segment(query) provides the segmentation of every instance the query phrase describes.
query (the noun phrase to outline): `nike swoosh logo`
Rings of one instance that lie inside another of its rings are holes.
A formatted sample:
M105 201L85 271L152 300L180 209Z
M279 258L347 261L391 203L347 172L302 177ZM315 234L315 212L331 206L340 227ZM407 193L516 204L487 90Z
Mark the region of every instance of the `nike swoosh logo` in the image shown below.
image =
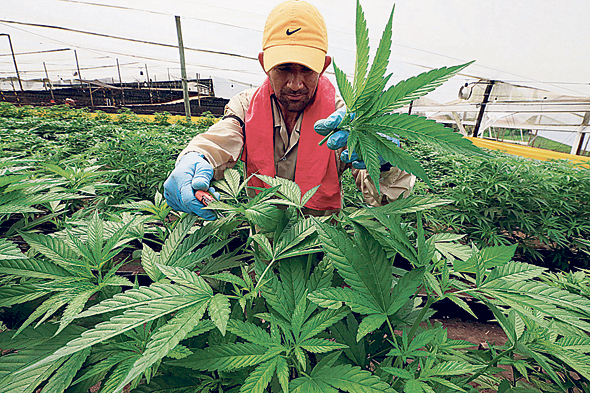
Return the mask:
M302 29L300 28L298 28L296 29L292 31L291 31L288 29L287 28L286 34L289 36L299 31L300 30Z

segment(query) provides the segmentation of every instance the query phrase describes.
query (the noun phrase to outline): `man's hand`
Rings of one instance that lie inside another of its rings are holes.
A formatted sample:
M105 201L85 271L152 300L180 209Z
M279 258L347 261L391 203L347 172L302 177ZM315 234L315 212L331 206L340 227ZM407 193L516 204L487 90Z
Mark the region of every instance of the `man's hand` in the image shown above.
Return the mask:
M209 210L203 210L204 205L195 198L195 190L200 190L207 191L219 198L219 194L215 192L214 188L210 187L210 182L213 176L213 169L210 163L206 160L202 154L194 152L189 152L182 157L168 178L164 183L164 195L169 206L178 211L195 214L206 220L215 220L216 216L214 212Z
M342 107L333 113L328 118L319 120L314 124L314 128L317 133L324 136L337 129L346 114L346 107ZM327 141L327 147L333 150L339 150L347 145L349 131L343 130L338 130L329 137ZM366 169L365 161L359 160L358 155L354 151L350 155L347 148L340 154L340 160L346 163L352 163L352 166L357 169ZM380 134L382 136L390 140L400 146L399 140ZM379 159L381 167L387 163L380 154Z

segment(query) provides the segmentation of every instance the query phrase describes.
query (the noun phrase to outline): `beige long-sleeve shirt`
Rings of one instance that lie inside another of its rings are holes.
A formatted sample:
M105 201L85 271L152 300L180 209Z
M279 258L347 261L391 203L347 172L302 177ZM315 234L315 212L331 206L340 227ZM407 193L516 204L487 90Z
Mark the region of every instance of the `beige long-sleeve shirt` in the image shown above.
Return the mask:
M194 137L189 144L180 154L178 158L189 152L198 152L204 155L214 169L216 179L222 178L224 169L233 167L240 158L244 142L243 127L250 101L256 89L249 89L235 95L226 105L223 119L212 126L205 132ZM393 166L388 172L382 172L379 182L382 195L379 195L366 170L351 169L357 186L362 193L366 202L372 206L379 206L409 193L415 183L415 177ZM274 125L274 152L276 175L290 180L294 179L295 169L302 116L300 115L292 133L288 130L278 104L273 94L272 98ZM334 153L339 175L351 166L339 160L341 150ZM344 103L340 96L336 95L336 109L342 107Z

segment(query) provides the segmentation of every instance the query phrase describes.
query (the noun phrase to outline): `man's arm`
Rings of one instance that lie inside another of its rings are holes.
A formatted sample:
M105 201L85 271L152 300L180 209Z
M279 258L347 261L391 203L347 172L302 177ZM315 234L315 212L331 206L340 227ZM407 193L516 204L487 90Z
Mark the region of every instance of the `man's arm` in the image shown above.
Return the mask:
M214 169L215 173L214 177L218 179L223 176L223 171L229 167L233 167L239 159L243 144L243 130L242 126L244 121L251 97L256 89L248 89L234 96L228 103L225 108L223 119L213 125L205 132L195 136L184 150L178 155L177 163L183 155L189 152L197 152L201 153Z

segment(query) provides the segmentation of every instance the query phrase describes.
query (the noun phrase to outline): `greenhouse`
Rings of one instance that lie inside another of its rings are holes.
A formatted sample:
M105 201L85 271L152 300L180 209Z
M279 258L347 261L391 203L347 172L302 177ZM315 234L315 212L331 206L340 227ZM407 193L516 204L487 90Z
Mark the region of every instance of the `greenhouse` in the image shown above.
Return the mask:
M371 1L285 0L222 1L2 0L0 10L0 393L297 392L481 393L590 392L590 77L586 52L580 50L590 38L585 20L590 4L499 0L489 4L427 0Z

